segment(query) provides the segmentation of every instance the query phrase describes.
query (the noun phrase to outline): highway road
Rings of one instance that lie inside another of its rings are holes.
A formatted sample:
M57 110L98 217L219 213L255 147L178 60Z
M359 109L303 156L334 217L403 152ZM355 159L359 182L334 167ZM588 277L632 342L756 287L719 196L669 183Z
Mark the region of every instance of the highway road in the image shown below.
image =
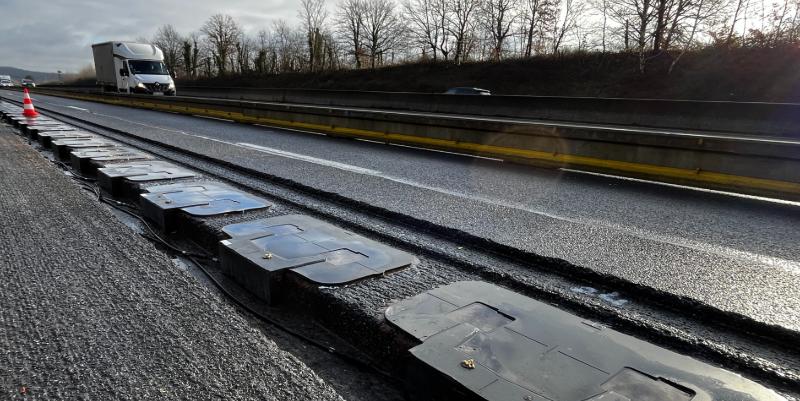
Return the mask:
M355 140L347 140L312 134L219 120L120 107L35 94L35 105L109 128L256 169L277 177L435 225L436 227L482 239L500 252L515 249L532 258L543 256L558 269L579 271L584 269L685 298L768 325L777 325L794 332L800 331L800 231L800 204L578 172L521 166L490 159ZM9 98L20 97L16 92L2 92Z
M542 169L485 158L239 123L211 118L145 110L34 94L34 102L41 113L192 170L198 175L189 182L225 182L271 203L270 209L189 219L177 233L163 232L184 247L225 257L219 248L222 226L261 218L304 213L415 256L415 263L398 271L343 286L316 285L286 276L279 288L286 293L275 311L292 324L315 323L326 329L305 334L355 348L390 372L398 368L391 361L405 357L410 346L383 318L397 302L443 286L466 280L492 283L665 348L735 372L781 392L791 400L800 399L796 385L800 378L800 353L794 345L800 340L798 236L798 203L683 187L577 171ZM227 283L230 262L202 262L212 273L190 270L205 286L213 275ZM0 92L0 96L18 101L19 92Z

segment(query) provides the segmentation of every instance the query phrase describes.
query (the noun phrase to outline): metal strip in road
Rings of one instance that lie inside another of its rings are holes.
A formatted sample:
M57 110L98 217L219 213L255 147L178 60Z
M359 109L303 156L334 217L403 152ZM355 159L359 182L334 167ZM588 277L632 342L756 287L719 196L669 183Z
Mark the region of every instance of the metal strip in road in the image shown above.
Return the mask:
M375 139L388 143L400 143L488 156L502 157L507 160L518 161L548 166L571 167L578 166L608 172L618 172L632 174L636 176L688 183L711 185L718 187L784 194L792 198L800 198L800 183L742 176L699 170L694 170L581 156L457 141L424 137L397 133L388 133L342 127L250 116L240 113L149 102L136 99L109 99L97 96L68 93L46 93L51 95L95 102L196 115L201 115L226 119L249 124L261 124L315 131L328 133L332 135L358 138Z

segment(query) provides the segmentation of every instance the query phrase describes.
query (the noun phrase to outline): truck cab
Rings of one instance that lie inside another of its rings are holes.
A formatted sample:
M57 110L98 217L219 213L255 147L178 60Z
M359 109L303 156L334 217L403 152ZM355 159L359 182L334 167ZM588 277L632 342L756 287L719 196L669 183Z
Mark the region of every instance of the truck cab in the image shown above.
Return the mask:
M176 89L173 78L163 62L163 53L156 45L128 42L106 42L93 45L93 50L98 83L105 91L159 95L176 95Z
M129 93L155 94L176 95L176 89L172 77L163 62L152 60L123 60L120 65L120 72L118 82L118 88L128 88Z

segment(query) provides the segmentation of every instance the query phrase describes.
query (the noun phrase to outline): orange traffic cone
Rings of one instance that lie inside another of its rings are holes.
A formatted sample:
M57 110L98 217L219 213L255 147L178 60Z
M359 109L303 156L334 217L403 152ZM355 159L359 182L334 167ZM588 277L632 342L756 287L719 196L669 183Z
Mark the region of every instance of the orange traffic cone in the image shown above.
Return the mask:
M36 112L31 100L28 89L24 87L23 102L23 116L28 117L37 117L39 114Z

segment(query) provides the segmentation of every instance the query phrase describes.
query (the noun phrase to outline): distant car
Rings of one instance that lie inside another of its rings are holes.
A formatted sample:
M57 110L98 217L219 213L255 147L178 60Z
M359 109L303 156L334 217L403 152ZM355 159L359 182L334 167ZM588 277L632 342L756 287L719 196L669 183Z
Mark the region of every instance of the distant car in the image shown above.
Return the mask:
M489 90L471 87L454 87L456 88L451 88L444 92L445 94L466 95L491 95L491 92Z
M0 87L12 87L14 86L12 81L7 79L3 79L1 80L0 81Z
M29 79L23 79L21 82L21 86L24 87L31 88L35 88L36 86L35 82L33 80Z

